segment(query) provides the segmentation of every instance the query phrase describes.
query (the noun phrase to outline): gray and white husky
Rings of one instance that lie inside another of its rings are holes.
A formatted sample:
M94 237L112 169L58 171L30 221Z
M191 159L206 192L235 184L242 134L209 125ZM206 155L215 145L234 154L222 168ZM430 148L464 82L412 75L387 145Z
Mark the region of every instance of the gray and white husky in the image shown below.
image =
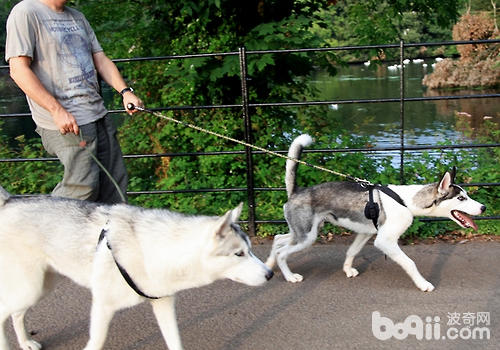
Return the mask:
M300 282L304 278L299 274L291 272L286 261L289 255L312 245L316 239L320 225L326 221L353 231L357 234L346 255L343 269L348 278L358 276L358 272L352 265L354 259L373 234L377 234L374 245L398 264L406 271L418 288L424 291L432 291L435 287L419 273L415 264L398 246L398 239L412 223L414 216L426 216L450 218L463 228L478 228L470 216L482 214L487 208L468 196L465 190L454 184L455 170L445 173L439 183L424 185L400 185L376 186L372 188L372 201L368 200L370 195L367 187L353 182L331 182L319 184L308 188L297 188L296 183L296 174L298 163L287 159L285 179L288 201L284 206L284 215L289 227L289 233L275 236L271 252L266 264L272 269L277 262L286 280L290 282ZM312 143L312 138L305 134L296 138L292 143L288 153L289 157L299 159L302 149ZM379 213L374 218L364 213L368 202L374 205Z
M101 349L105 341L110 321L117 310L133 306L149 299L151 303L165 341L171 350L182 349L176 318L174 296L178 291L210 284L216 280L226 278L252 286L262 285L272 277L272 271L251 252L249 239L236 223L242 208L241 204L221 217L189 216L165 210L145 209L123 204L110 206L76 200L48 197L15 198L0 187L0 344L0 350L9 349L3 327L4 321L11 315L20 347L24 350L38 350L42 346L28 337L24 324L24 314L54 283L54 276L65 275L80 285L90 288L92 293L92 306L90 318L90 338L84 350Z

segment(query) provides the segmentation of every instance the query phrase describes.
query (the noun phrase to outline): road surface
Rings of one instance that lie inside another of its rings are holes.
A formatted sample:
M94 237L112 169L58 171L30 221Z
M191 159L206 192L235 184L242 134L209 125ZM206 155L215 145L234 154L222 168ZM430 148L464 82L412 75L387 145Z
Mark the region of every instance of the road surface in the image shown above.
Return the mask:
M220 281L206 287L182 292L178 295L177 308L181 337L186 350L280 350L369 349L500 349L500 242L441 243L409 245L401 247L416 263L422 275L435 285L435 291L428 293L420 292L398 265L388 259L369 242L354 263L361 275L351 279L345 277L342 266L348 241L341 239L337 242L326 244L316 244L308 250L298 253L289 259L291 270L304 275L304 281L296 284L285 282L280 272L264 287L252 288L229 281ZM74 284L68 280L64 281L27 314L27 327L46 350L63 350L82 349L87 341L90 298L89 291ZM105 347L111 350L166 349L150 306L145 304L116 313L111 325ZM264 260L270 249L269 242L254 246L255 253ZM16 344L10 321L6 327L10 344Z

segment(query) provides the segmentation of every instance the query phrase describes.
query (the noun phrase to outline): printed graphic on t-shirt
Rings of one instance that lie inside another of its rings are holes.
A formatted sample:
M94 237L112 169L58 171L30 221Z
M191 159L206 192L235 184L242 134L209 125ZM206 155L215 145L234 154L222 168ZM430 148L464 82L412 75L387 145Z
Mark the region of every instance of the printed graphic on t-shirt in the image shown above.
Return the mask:
M57 48L57 54L61 63L62 75L67 79L66 83L71 87L71 90L88 88L88 85L95 86L95 74L90 44L88 41L83 25L73 20L47 20L45 23L46 27L55 40Z

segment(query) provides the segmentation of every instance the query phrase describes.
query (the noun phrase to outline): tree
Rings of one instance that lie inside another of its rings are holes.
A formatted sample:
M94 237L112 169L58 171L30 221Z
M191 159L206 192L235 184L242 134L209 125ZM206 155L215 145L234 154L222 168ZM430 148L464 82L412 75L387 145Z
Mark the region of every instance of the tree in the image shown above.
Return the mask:
M436 64L434 71L424 77L423 84L431 88L484 87L490 87L494 88L500 84L500 73L498 69L498 57L500 53L500 45L496 44L473 44L471 45L462 45L457 48L460 56L457 60L448 58ZM494 39L498 34L494 19L485 12L481 12L474 14L467 12L462 16L460 20L453 28L453 39L457 41L482 40Z
M336 11L333 20L336 36L340 42L346 45L373 45L383 43L396 43L402 40L421 42L435 40L435 35L444 35L440 28L448 29L448 39L452 38L449 33L452 26L458 18L460 9L462 8L463 0L445 0L441 1L423 0L410 1L406 0L340 0L335 7ZM387 54L389 58L395 54L379 51L372 51L371 55L378 55L381 59Z

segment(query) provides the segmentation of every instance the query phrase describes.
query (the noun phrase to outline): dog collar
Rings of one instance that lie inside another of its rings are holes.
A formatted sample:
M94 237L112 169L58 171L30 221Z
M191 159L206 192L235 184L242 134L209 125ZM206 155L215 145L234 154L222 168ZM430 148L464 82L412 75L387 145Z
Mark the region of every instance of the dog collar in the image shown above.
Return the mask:
M148 299L160 299L160 297L156 297L145 294L136 284L124 268L119 264L114 255L110 244L108 239L106 239L106 243L108 248L109 249L117 267L120 273L129 286L139 295ZM108 230L105 226L102 230L99 237L98 244L99 245L106 236Z

